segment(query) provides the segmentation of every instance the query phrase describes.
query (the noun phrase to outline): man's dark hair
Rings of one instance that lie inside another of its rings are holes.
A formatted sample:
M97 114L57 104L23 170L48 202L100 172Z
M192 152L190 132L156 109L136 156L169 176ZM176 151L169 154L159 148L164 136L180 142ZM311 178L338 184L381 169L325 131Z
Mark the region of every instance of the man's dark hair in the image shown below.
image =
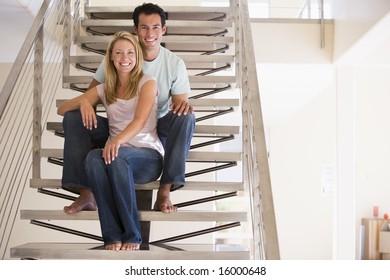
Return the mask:
M157 4L149 3L145 3L141 5L136 7L133 12L133 16L134 26L138 28L139 20L139 14L143 14L147 15L156 14L160 15L162 27L166 24L166 14L164 10L159 6Z

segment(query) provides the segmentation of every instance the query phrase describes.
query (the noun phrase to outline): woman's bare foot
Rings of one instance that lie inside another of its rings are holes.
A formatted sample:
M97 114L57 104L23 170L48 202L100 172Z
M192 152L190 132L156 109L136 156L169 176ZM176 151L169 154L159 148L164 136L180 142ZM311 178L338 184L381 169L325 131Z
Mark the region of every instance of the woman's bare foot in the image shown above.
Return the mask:
M134 243L123 243L120 249L121 250L129 250L133 251L135 250L139 250L140 246L140 244Z
M170 189L171 185L166 185L164 186L159 188L157 195L157 198L153 208L157 211L160 211L164 213L168 213L177 212L177 207L173 205L170 199Z
M80 195L71 205L67 206L64 207L64 212L67 214L72 214L77 213L83 210L90 211L96 211L97 209L96 202L93 194L91 190L86 188L85 189L81 189L80 194Z
M105 249L108 250L112 250L117 251L121 250L122 244L121 242L116 242L118 243L114 243L105 245Z

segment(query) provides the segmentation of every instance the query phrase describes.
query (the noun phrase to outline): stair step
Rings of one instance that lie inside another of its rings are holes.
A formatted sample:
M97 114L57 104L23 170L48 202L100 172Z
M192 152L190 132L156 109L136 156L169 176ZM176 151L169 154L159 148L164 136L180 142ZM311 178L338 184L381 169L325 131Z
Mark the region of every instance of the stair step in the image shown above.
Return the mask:
M241 131L240 130L239 126L229 126L209 125L196 125L195 128L195 133L206 134L214 134L212 135L219 134L237 134ZM60 122L47 122L46 128L50 131L61 131L63 130L62 123Z
M151 211L139 211L139 216L141 221L180 221L203 222L208 221L229 222L227 221L244 222L247 220L247 214L244 212L218 211L200 211L180 210L177 212L167 214L157 211L149 210ZM84 211L74 214L67 214L62 210L21 210L20 214L20 218L24 220L99 220L98 211Z
M171 20L167 19L166 23L169 28L174 27L184 27L199 28L197 27L204 28L228 28L232 27L232 22L224 20L222 21L212 21L190 20ZM81 21L81 27L123 27L124 30L133 30L133 19L85 19Z
M197 99L189 99L190 104L194 107L235 107L239 106L239 99L212 99L201 98ZM57 106L66 100L63 99L61 100L57 100L56 102L56 106L59 107Z
M240 161L241 159L241 153L237 152L200 152L190 151L187 157L187 161L196 162L208 162L229 161L227 162L236 161ZM45 157L62 158L63 156L63 149L41 149L41 154L40 152L41 157Z
M182 58L185 63L189 63L193 62L200 63L231 63L235 60L233 55L194 55L176 54L181 58ZM73 63L101 63L104 57L101 55L73 55L71 56L70 57L70 62Z
M250 260L250 251L244 245L204 244L177 244L173 243L157 244L154 245L150 244L146 245L142 244L140 250L136 251L116 251L104 250L102 243L61 243L42 242L38 243L28 243L11 248L10 253L11 258L31 259L78 259L97 260L101 259L106 260L194 260L220 260L224 259L239 260Z
M226 83L230 84L236 82L236 77L234 76L189 76L189 79L190 83L209 83L213 84L220 83ZM88 75L84 76L80 75L81 76L63 76L63 81L64 83L85 84L89 84L92 80L93 76L92 75Z
M188 14L201 13L208 14L223 13L228 14L232 11L230 7L213 7L191 6L164 6L163 9L169 16L175 14ZM128 14L128 13L132 14L136 6L127 5L129 6L85 6L84 9L85 14L90 15L93 13L123 13Z
M181 190L196 191L225 191L229 192L238 191L243 191L243 182L197 182L187 181L185 187ZM61 188L61 179L30 179L30 188L36 188L57 189ZM157 190L159 187L159 181L155 181L150 183L141 185L139 184L136 185L136 189L143 190Z
M225 36L221 37L221 36L217 37L211 36L197 36L175 35L167 35L162 37L162 43L183 43L183 42L191 44L198 43L229 44L233 43L233 38ZM107 44L112 38L112 36L80 36L75 39L75 44L95 44L102 43ZM106 47L106 45L103 46Z

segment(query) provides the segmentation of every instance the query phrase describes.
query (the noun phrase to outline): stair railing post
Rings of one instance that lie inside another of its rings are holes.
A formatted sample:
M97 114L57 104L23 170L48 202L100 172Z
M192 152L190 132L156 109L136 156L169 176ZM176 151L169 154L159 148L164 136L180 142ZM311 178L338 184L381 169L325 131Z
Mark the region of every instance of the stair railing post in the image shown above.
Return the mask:
M325 29L324 12L324 1L322 0L317 0L319 1L320 17L320 27L321 45L321 49L324 49L325 47Z
M64 77L69 76L70 72L70 55L71 37L72 19L71 21L72 15L72 7L71 2L73 1L66 1L65 13L63 29L63 63L62 67L63 71L62 76Z
M33 155L32 176L35 180L41 178L41 169L40 160L42 125L42 102L41 98L42 94L43 84L42 77L43 79L43 38L44 34L43 29L43 24L42 24L37 34L35 42L34 55L34 73L33 96Z

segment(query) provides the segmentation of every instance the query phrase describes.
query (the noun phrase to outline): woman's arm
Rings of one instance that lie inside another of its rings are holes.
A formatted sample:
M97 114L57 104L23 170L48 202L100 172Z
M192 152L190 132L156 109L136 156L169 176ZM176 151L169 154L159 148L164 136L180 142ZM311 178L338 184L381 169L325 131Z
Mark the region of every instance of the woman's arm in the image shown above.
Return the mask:
M107 165L112 162L117 156L120 145L128 141L138 134L146 124L148 120L154 105L156 101L157 89L157 84L155 80L150 80L145 82L141 88L140 93L139 99L133 119L122 132L108 142L105 147L103 151L103 157Z
M82 119L84 124L88 129L92 129L92 128L97 126L97 122L96 115L94 108L99 102L100 104L100 99L96 88L92 88L81 95L77 97L67 100L63 102L58 106L57 113L58 114L63 116L66 112L74 110L79 109L82 115Z

